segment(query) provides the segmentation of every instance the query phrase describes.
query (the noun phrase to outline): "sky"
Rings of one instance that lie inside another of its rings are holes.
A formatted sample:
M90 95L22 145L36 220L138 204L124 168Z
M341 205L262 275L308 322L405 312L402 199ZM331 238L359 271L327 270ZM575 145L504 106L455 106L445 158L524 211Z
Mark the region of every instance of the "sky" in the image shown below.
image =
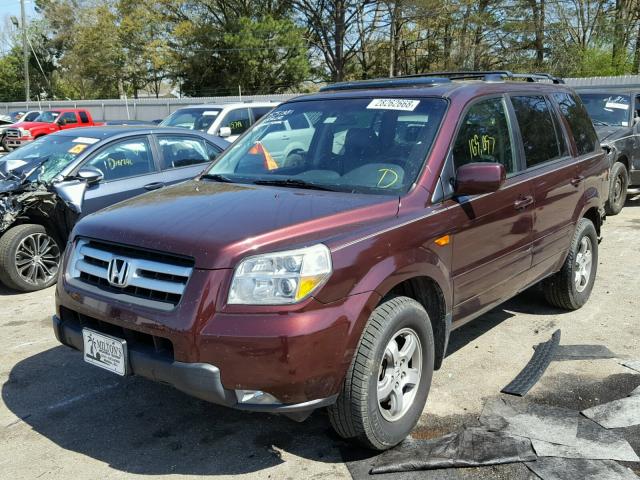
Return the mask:
M5 16L16 15L19 19L20 15L20 0L0 0L0 19L4 19ZM34 15L34 2L31 0L25 0L25 7L26 15L29 17Z
M0 54L6 53L11 48L11 39L15 31L15 28L10 21L10 16L16 16L19 20L20 16L20 0L0 0ZM35 15L34 4L34 0L25 0L25 11L27 18L27 24Z

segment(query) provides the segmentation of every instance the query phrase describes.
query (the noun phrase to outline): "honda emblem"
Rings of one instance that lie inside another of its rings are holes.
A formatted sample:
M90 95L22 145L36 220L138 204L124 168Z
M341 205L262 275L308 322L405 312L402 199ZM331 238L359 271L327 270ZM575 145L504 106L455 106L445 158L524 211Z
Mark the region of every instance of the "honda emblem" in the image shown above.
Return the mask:
M126 287L128 285L129 277L130 264L125 260L121 258L112 258L109 263L107 274L109 284L115 287L122 288Z

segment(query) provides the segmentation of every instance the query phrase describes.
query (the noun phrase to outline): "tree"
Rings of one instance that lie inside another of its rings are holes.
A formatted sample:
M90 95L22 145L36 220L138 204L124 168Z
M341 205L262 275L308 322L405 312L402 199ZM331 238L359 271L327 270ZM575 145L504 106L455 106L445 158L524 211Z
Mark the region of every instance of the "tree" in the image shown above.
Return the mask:
M22 66L22 51L14 47L8 54L0 58L0 101L5 102L20 100L24 100L24 80Z

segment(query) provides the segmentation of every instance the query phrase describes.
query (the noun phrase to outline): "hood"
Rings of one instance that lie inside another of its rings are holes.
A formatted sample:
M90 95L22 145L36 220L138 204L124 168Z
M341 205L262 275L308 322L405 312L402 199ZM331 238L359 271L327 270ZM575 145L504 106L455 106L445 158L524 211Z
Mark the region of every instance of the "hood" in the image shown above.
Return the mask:
M612 137L616 133L623 129L627 129L629 127L613 126L607 126L601 125L603 126L595 126L596 131L598 138L600 142L604 142Z
M233 268L237 260L251 253L295 248L340 236L385 218L393 217L398 213L399 197L356 194L248 185L229 184L205 181L190 181L160 191L152 192L115 205L84 218L74 227L75 236L82 236L192 257L199 269Z
M7 127L10 128L18 128L29 129L39 127L51 127L54 125L53 122L18 122L16 123Z

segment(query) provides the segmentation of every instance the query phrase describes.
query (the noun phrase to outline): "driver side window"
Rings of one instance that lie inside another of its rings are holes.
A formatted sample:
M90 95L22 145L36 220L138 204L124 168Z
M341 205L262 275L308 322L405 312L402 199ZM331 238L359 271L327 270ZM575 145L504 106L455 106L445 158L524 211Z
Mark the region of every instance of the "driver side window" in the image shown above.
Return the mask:
M463 120L455 141L452 152L455 168L474 162L494 162L501 163L505 168L507 175L515 173L515 162L509 125L503 98L492 98L476 103L471 106Z
M104 174L104 181L111 181L129 177L142 175L154 172L155 167L149 144L147 140L143 138L136 138L123 141L113 144L107 147L83 165L99 169Z

